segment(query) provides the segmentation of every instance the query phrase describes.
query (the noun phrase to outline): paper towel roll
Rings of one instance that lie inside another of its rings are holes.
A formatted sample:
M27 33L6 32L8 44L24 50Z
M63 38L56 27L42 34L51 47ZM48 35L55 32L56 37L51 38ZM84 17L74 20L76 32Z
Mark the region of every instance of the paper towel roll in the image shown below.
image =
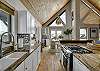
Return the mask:
M20 41L18 42L19 44L19 48L23 47L23 38L21 38L17 41Z

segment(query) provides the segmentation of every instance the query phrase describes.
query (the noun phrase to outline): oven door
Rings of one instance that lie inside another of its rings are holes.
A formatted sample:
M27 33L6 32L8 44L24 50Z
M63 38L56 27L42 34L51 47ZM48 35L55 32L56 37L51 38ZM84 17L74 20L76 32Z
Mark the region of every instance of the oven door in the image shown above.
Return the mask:
M63 56L63 65L66 71L67 71L68 60L64 54Z
M73 54L64 54L63 57L63 65L65 69L65 71L73 71Z
M63 57L63 65L65 69L65 71L71 71L69 70L70 64L69 66L70 62L69 58L70 60L69 55L69 54L64 54Z

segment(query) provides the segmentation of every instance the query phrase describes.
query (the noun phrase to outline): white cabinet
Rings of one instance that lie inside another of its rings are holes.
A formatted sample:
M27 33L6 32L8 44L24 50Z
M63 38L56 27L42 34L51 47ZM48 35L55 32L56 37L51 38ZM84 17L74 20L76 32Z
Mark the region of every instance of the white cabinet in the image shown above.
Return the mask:
M13 71L36 71L40 62L41 58L41 46L39 46L36 50L31 53L25 60L26 61L24 61Z
M33 58L32 54L28 56L25 60L25 71L33 71L32 68L32 63L33 61L32 56Z
M36 71L37 67L37 50L35 50L33 56L33 71Z
M41 46L39 46L38 50L37 48L38 54L37 52L38 58L37 57L38 60L38 66L41 60Z
M73 71L91 71L83 64L75 57L73 57Z
M34 52L33 57L34 61L33 59L33 71L36 71L40 62L41 58L41 47L39 46Z
M27 11L18 11L18 33L26 33L27 31Z
M24 62L23 62L13 71L24 71Z

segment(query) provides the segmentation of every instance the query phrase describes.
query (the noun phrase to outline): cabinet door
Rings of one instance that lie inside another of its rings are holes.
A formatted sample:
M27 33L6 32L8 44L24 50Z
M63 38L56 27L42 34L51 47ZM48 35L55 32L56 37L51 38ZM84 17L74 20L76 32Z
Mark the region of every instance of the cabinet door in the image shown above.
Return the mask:
M23 62L13 71L24 71L24 62Z
M90 71L86 66L79 61L79 71Z
M75 57L73 57L73 71L91 71L83 64Z
M38 56L37 60L38 58L38 66L41 60L41 46L39 46L38 49L38 54L37 54Z
M79 63L78 65L78 61L74 56L73 58L73 71L79 71L78 69Z
M32 71L32 55L29 55L25 60L25 71Z
M33 64L32 67L33 71L36 71L37 67L37 50L35 50L32 54L33 57L32 58L33 63L32 61Z

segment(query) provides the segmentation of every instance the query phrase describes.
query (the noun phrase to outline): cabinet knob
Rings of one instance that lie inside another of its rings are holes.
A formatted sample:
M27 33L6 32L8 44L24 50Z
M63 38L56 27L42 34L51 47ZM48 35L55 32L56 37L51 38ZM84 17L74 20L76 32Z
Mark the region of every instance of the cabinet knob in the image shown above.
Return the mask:
M25 68L26 70L28 69L26 68Z

